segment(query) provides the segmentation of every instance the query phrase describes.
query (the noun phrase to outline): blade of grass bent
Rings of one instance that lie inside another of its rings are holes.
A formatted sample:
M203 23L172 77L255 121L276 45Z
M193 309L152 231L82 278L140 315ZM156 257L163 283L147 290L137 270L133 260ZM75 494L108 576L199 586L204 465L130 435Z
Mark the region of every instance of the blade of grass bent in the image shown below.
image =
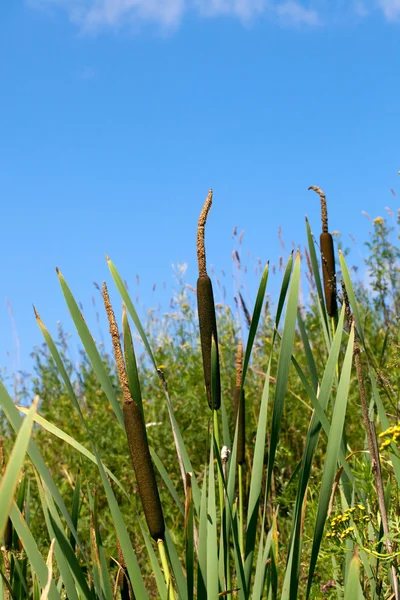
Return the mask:
M336 400L333 412L330 431L329 435L319 498L313 543L310 561L306 599L308 599L311 590L312 580L318 556L328 509L339 453L342 438L344 422L346 412L350 380L354 342L354 327L352 327L345 355L337 392Z
M273 467L280 434L281 421L285 396L287 387L289 370L291 362L292 350L294 341L297 311L300 275L300 255L297 251L292 278L290 285L285 317L281 346L279 355L276 382L275 394L273 408L267 475L267 489L269 493Z
M57 273L61 288L70 313L80 338L86 351L95 373L114 411L118 421L124 430L124 421L122 411L117 399L110 379L107 373L102 359L95 343L76 301L60 271L57 268Z
M27 450L32 430L34 417L37 407L38 401L38 397L36 397L17 435L5 472L0 484L0 505L2 508L0 515L0 540L2 540L15 493Z
M97 465L96 457L85 447L69 435L59 428L45 419L45 418L37 414L34 417L34 421L38 424L42 426L45 430L54 435L68 444L92 462ZM103 464L104 469L109 476L116 484L124 495L129 498L128 494L123 486L114 474ZM18 406L18 410L26 415L28 411L24 406Z

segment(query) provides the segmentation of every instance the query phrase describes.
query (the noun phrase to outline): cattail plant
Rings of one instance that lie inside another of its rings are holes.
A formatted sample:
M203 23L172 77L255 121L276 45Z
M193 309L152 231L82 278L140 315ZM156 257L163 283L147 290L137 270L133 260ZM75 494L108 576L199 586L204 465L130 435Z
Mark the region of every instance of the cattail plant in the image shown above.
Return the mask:
M241 340L239 341L236 358L236 381L233 393L234 425L236 429L236 422L238 425L237 456L237 464L242 465L245 459L245 396L244 391L242 388L243 348Z
M197 252L199 276L197 282L197 296L200 336L202 353L204 376L208 403L211 409L219 409L221 402L220 375L217 328L214 300L211 278L207 275L204 237L206 220L212 203L212 190L210 189L199 218L197 232ZM213 338L216 346L217 361L215 398L212 392L212 342Z
M124 404L123 411L126 435L140 495L148 527L152 538L157 542L164 539L165 528L164 519L148 443L146 429L140 408L131 396L120 342L120 336L108 293L106 284L103 283L103 299L107 314L119 379L123 395Z
M334 317L337 313L336 285L335 262L333 240L332 236L328 230L328 222L326 197L322 190L316 186L311 186L307 189L315 191L320 196L321 206L322 232L320 236L320 245L322 266L324 289L326 308L327 312L330 317Z

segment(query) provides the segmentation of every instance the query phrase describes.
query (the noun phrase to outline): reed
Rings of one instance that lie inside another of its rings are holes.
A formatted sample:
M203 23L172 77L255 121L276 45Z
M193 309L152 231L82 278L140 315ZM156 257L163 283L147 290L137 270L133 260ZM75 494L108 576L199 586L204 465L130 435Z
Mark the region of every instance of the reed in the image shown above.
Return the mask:
M333 240L332 236L328 230L328 222L326 196L322 190L317 186L311 186L307 189L315 191L320 196L321 206L322 232L320 236L320 245L322 268L325 300L327 313L331 317L335 317L337 313L336 275L335 268L335 262Z
M164 519L147 438L147 434L140 407L132 398L129 388L121 346L119 332L114 313L109 297L105 282L102 289L104 304L107 314L119 379L123 395L123 415L128 445L135 473L140 496L150 534L155 541L164 540L165 526Z
M211 409L219 410L221 403L220 370L219 360L218 341L215 308L212 284L211 280L207 273L206 266L206 259L204 238L205 236L205 226L207 218L212 202L212 190L210 189L199 218L197 232L197 252L199 276L197 282L197 298L199 325L204 375L204 377L208 403ZM216 385L214 398L212 392L212 362L211 358L212 350L212 342L213 338L215 343L217 355Z
M237 454L237 464L242 465L245 459L245 396L244 389L242 389L243 350L242 342L239 341L236 358L236 381L233 393L234 425L238 427Z

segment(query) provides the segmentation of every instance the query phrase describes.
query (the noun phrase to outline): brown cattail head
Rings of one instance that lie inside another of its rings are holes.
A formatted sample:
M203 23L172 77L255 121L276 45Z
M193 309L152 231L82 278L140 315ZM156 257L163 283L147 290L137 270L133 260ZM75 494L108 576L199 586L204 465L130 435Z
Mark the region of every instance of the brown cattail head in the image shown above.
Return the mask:
M197 281L197 297L199 324L204 376L207 398L210 408L219 409L221 402L220 375L219 357L216 318L212 285L210 278L207 276L200 276ZM212 397L212 339L214 339L217 357L216 388L216 398Z
M327 312L330 317L336 316L337 311L336 288L336 280L335 265L333 241L332 235L329 233L321 233L320 238L321 257L322 265L325 299Z
M212 190L210 189L198 221L197 238L197 253L198 259L199 277L197 281L197 297L200 337L202 353L204 375L207 398L210 408L219 409L221 402L220 375L217 327L213 292L211 280L207 274L204 238L206 219L212 203ZM213 338L215 343L217 359L216 386L216 395L213 399L212 392L212 342Z
M243 464L245 457L245 397L244 390L240 388L242 387L243 353L242 341L239 341L236 358L236 383L233 394L234 424L235 430L237 421L238 421L237 461L237 464Z
M335 264L333 240L332 236L328 231L328 223L326 197L322 190L316 186L311 186L308 188L319 194L321 201L322 232L320 236L320 243L322 267L325 300L327 312L330 317L336 316L337 311L336 288L336 281Z
M148 444L145 426L139 408L135 402L131 401L130 403L124 403L123 410L124 420L128 443L139 491L145 514L146 519L151 536L156 541L164 538L165 527L162 509L155 477L155 475Z
M164 539L165 528L163 514L148 444L146 430L140 407L132 399L129 388L122 352L118 327L108 294L106 283L103 283L103 298L108 318L119 378L124 400L123 413L127 439L141 499L150 533L154 540Z

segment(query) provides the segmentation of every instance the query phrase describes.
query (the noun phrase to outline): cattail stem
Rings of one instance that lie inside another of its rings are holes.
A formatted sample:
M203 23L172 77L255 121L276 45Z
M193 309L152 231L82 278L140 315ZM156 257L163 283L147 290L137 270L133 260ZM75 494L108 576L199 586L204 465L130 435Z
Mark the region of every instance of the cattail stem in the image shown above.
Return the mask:
M239 491L239 544L243 562L244 560L244 518L243 495L243 473L242 464L238 464L238 469Z
M166 585L168 592L168 600L175 600L175 596L173 588L172 583L169 566L163 540L159 539L157 543L161 562L164 573L164 577Z
M218 423L218 415L216 410L213 410L213 435L215 439L218 454L220 455L220 441ZM221 516L223 514L224 498L224 488L223 484L222 475L218 468L218 476L219 496Z

